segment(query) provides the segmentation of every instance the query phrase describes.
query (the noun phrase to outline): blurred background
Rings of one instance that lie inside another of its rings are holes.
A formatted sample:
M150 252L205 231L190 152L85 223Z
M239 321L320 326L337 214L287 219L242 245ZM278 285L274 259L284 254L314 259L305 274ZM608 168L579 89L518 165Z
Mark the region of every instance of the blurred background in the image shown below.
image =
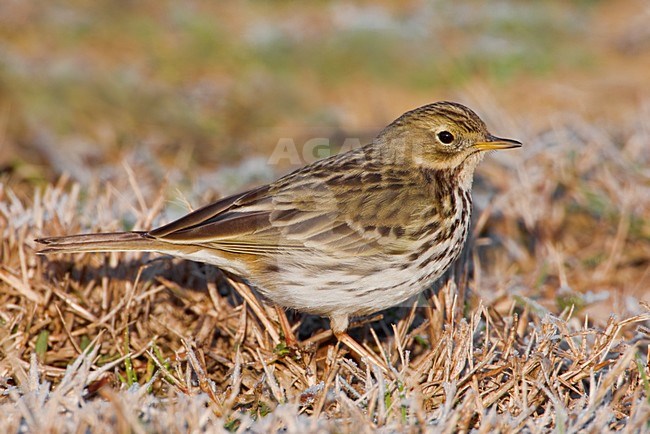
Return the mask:
M264 178L287 168L262 168L281 138L291 138L299 149L311 138L329 138L334 153L347 137L367 141L403 111L440 99L460 100L479 111L495 133L524 139L553 123L575 116L620 124L646 100L650 91L650 6L645 0L465 1L408 1L312 2L104 1L74 0L43 2L20 0L0 1L0 166L16 180L49 181L65 171L82 182L96 176L107 163L119 163L126 158L155 159L165 168L176 167L187 173L200 166L213 170L257 159L243 168Z
M79 225L66 230L130 229L140 220L129 213L141 213L161 191L166 198L164 222L188 209L176 198L185 196L193 206L252 185L270 181L284 172L350 144L364 144L402 112L433 101L448 99L464 103L479 113L494 134L521 140L527 145L520 151L498 154L480 169L475 203L479 212L489 212L479 221L477 249L487 267L482 284L493 299L501 294L543 295L556 312L575 302L598 305L602 319L612 310L635 313L650 284L649 160L650 68L650 4L645 0L454 1L418 0L404 1L228 2L151 0L121 1L68 0L64 1L4 0L0 1L0 184L28 199L35 189L65 176L81 185ZM122 205L104 216L81 212L85 188L95 185L115 186L108 206ZM300 161L272 158L279 146L294 145ZM110 227L118 215L123 227Z

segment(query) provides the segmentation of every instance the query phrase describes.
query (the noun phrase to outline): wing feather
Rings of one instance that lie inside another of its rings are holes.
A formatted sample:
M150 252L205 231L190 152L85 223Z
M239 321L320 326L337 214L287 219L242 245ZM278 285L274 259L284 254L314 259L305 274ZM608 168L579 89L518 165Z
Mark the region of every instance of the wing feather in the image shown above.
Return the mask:
M170 223L148 232L151 236L162 239L173 233L208 224L214 219L222 217L231 210L242 206L247 203L254 203L257 201L262 201L269 189L269 185L265 185L258 188L229 196L218 201L198 209Z
M304 252L342 257L365 256L403 250L404 241L385 229L399 225L401 234L408 231L413 212L419 212L431 198L422 186L407 188L399 182L389 186L377 167L358 167L355 177L350 175L350 167L345 167L345 182L340 181L340 168L336 166L336 159L331 159L329 170L314 175L297 171L271 184L222 199L215 203L199 209L176 221L150 232L150 236L172 243L201 245L234 253L264 255L286 252ZM401 203L399 208L388 206L394 203Z

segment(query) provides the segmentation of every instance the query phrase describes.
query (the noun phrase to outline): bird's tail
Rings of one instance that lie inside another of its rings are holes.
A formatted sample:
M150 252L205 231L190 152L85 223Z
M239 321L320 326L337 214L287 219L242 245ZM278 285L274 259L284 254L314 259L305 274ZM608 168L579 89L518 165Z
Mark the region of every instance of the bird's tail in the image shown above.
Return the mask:
M160 241L144 232L116 232L112 233L85 234L57 237L52 237L36 239L36 242L45 246L36 252L39 254L64 253L95 252L132 251L159 251L164 249L166 243Z

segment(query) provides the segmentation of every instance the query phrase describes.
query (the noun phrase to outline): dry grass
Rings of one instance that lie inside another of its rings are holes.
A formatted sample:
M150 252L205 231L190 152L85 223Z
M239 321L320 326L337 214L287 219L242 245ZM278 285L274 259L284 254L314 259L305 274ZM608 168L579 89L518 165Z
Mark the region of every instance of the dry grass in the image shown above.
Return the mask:
M159 215L168 192L151 181L145 166L135 168L139 176L122 176L114 185L80 186L65 179L29 194L15 194L9 178L0 183L0 412L6 432L50 430L56 432L91 430L95 432L224 431L287 432L454 431L601 432L614 431L637 432L650 430L649 302L650 232L650 178L647 148L650 138L641 108L636 119L615 132L573 120L526 140L528 147L517 155L499 156L484 164L476 189L475 240L448 280L436 291L429 291L411 304L384 312L384 319L356 327L353 336L387 359L393 370L386 374L338 348L323 319L295 314L292 320L304 344L300 350L284 346L275 311L215 269L201 264L135 255L78 255L46 259L35 256L33 238L40 235L151 226L165 220ZM129 168L117 167L115 172L129 175Z

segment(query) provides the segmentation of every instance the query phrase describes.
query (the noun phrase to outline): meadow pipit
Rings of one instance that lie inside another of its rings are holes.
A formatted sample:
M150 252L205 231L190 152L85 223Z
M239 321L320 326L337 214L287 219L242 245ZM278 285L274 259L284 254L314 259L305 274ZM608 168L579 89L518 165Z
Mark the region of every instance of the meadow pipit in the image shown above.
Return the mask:
M215 265L244 279L271 301L282 306L329 317L333 332L348 345L351 338L345 334L350 316L365 315L397 304L420 292L440 277L461 252L469 231L473 174L485 151L520 147L521 142L491 136L482 120L466 106L450 102L437 102L405 113L389 125L369 145L312 163L269 184L219 200L160 228L148 231L89 234L37 239L45 246L39 253L75 252L144 251L158 252Z

